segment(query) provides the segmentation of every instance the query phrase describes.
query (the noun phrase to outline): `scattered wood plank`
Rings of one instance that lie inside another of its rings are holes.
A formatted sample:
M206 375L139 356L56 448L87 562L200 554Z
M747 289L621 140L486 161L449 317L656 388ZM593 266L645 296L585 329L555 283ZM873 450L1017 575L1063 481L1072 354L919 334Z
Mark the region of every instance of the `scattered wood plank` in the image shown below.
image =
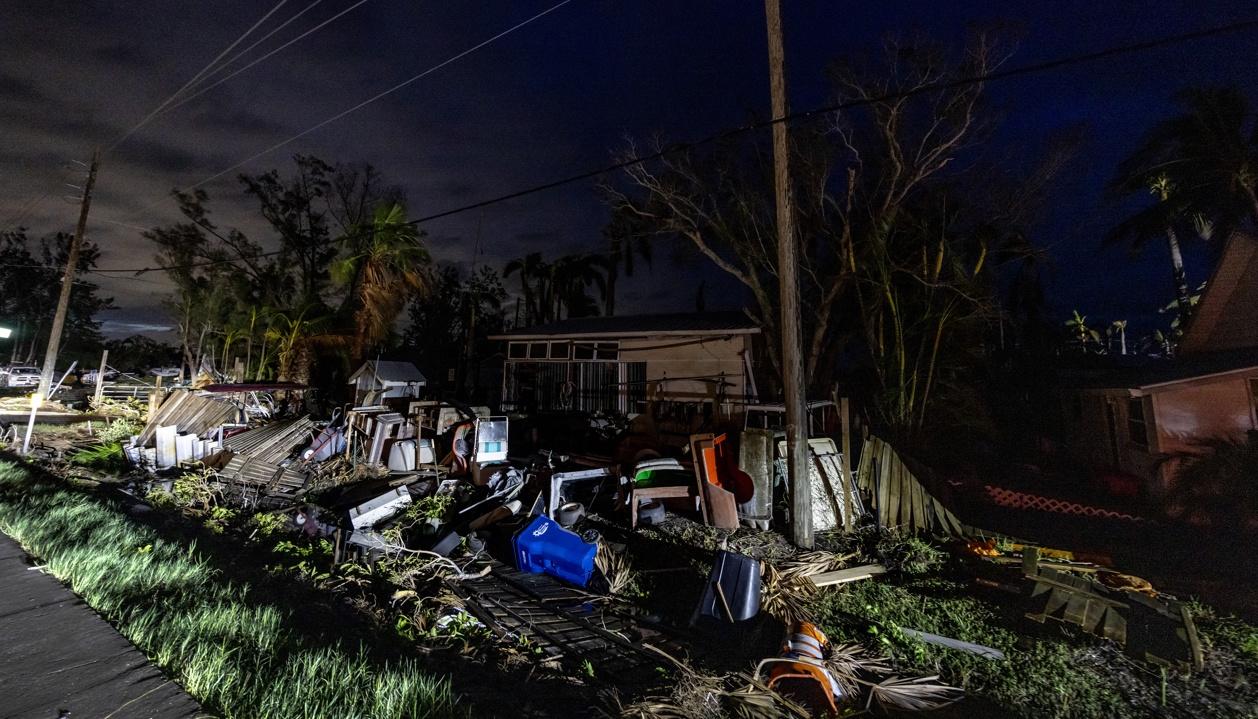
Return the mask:
M906 635L914 637L926 643L968 652L990 660L1003 660L1007 657L1000 650L982 645L955 639L908 628L900 627L901 631Z
M885 574L888 570L882 565L872 564L849 568L835 571L816 574L809 577L813 584L818 587L823 587L867 579L877 575Z

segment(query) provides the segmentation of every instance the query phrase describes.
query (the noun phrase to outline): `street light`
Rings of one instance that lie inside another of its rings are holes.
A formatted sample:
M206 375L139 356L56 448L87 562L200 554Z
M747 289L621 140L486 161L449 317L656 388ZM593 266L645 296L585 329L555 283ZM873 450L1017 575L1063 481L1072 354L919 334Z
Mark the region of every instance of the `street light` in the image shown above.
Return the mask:
M0 339L7 339L11 337L13 332L11 328L4 327L0 327Z

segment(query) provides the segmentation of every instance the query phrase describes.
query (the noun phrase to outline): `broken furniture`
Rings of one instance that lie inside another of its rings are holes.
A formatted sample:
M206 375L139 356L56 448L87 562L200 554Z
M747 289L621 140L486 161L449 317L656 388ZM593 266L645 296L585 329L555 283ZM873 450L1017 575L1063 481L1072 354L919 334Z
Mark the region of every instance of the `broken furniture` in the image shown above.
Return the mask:
M570 502L580 501L588 508L592 506L594 500L602 491L604 486L617 480L617 474L610 467L553 474L550 478L549 492L547 496L546 515L556 520L559 508Z
M545 516L538 516L515 537L513 545L517 567L522 571L547 574L584 588L594 570L594 561L597 550L596 544L586 542L577 534L563 528L556 522Z
M1028 548L1024 553L1024 575L1031 584L1030 600L1036 608L1026 614L1027 618L1042 623L1051 619L1075 625L1090 633L1110 639L1122 646L1130 656L1159 665L1185 669L1202 668L1201 646L1191 614L1184 605L1177 602L1165 602L1138 591L1112 590L1085 576L1040 566L1035 548Z
M658 503L663 510L662 500L671 499L689 499L689 511L702 512L702 496L700 488L693 473L686 471L676 459L661 458L645 460L635 465L632 480L629 484L627 501L630 511L630 528L636 528L643 510L643 505L653 506Z
M386 553L391 547L390 543L375 529L389 519L399 514L410 506L412 498L408 488L404 487L397 487L350 508L347 513L347 520L352 530L347 541L369 555Z
M760 565L758 560L723 550L718 550L701 599L691 620L692 627L702 624L710 627L742 623L755 618L759 614L761 588Z
M733 492L721 486L721 477L719 472L718 457L713 434L697 434L691 436L690 443L696 481L702 499L703 515L706 524L723 529L734 529L738 528L737 508Z
M405 439L395 441L390 448L387 466L391 472L405 472L414 471L424 465L435 465L436 459L434 447L432 439Z

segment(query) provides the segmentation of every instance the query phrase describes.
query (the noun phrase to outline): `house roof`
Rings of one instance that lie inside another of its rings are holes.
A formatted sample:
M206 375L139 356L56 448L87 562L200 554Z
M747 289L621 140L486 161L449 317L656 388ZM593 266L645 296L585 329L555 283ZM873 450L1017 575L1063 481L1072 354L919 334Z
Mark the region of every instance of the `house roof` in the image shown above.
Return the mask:
M718 335L757 334L761 329L741 311L636 315L568 319L530 327L518 328L489 338L495 340L545 339L577 337L591 338L595 337L612 338L681 335Z
M1074 386L1095 389L1136 389L1147 390L1166 385L1248 370L1258 373L1258 349L1242 349L1181 356L1171 359L1139 358L1134 356L1113 358L1104 365L1076 369L1067 373L1072 377Z
M415 365L409 362L380 360L369 360L348 378L348 383L355 383L360 376L368 373L373 374L378 381L385 384L408 384L413 383L426 384L426 379Z
M1229 236L1224 246L1215 269L1191 318L1186 326L1178 348L1180 355L1245 348L1258 348L1258 239L1246 233L1237 232Z

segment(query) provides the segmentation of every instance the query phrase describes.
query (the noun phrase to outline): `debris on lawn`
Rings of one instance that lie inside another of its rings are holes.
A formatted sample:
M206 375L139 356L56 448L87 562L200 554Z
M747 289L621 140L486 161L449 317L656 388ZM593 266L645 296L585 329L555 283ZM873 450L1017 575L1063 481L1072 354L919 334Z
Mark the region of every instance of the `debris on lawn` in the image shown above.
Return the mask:
M155 391L149 420L124 449L135 468L133 487L157 509L181 513L213 533L271 547L283 570L344 597L414 644L481 657L603 693L609 716L813 717L866 711L928 712L965 699L973 678L1025 660L1051 620L1059 625L1050 641L1094 652L1097 646L1121 649L1141 672L1207 673L1214 647L1201 637L1188 606L1141 579L1082 559L1096 559L976 530L946 507L947 490L874 435L867 438L855 472L831 438L809 438L813 521L821 550L799 551L769 529L782 520L785 443L776 431L682 432L679 446L654 448L629 458L539 450L514 455L513 428L524 424L486 409L389 393L403 386L369 372L358 375L361 404L339 408L325 421L292 410L293 405L225 391ZM949 581L982 595L985 622L999 623L999 633L985 633L883 598L910 594L927 607L931 581Z

